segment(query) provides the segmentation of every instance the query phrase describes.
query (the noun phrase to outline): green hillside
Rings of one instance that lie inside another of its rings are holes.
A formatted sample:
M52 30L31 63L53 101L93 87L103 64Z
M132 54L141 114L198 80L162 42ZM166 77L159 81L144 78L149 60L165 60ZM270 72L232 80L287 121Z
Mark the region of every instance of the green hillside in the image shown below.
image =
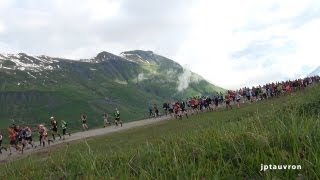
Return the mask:
M193 116L189 119L165 121L157 124L99 137L56 148L54 151L38 153L16 161L0 165L0 179L10 178L15 179L137 179L320 179L320 173L320 135L319 131L320 125L319 112L320 86L317 85L308 89L287 96L245 105L240 109L227 110L222 109L216 112L206 113ZM261 164L283 164L302 165L302 170L269 170L264 172L260 172Z
M150 51L132 51L124 52L120 57L107 52L101 52L96 57L79 61L43 56L32 56L22 53L15 55L0 55L0 130L2 125L6 127L14 121L20 124L29 124L33 125L40 122L47 123L50 116L55 116L59 119L67 120L73 130L79 130L79 114L83 112L87 113L89 118L88 121L90 127L101 126L101 114L105 111L112 115L117 106L120 110L124 121L130 121L140 119L146 117L146 111L148 103L163 103L164 99L169 100L197 95L211 95L224 90L209 83L199 76L183 68L177 63L163 56L157 55Z

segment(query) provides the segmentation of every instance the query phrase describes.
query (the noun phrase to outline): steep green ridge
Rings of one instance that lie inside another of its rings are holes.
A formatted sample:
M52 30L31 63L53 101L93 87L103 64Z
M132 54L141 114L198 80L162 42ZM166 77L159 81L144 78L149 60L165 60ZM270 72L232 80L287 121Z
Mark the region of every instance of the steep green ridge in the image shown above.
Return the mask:
M150 51L143 51L142 50L123 52L120 57L107 52L101 52L95 58L82 60L78 61L44 56L32 56L22 53L15 55L0 55L0 125L6 126L13 121L9 119L14 119L16 123L29 124L34 124L40 122L47 123L50 116L55 116L59 119L63 119L68 121L72 128L79 128L79 113L86 112L89 118L89 126L101 126L101 115L104 111L113 114L115 107L119 108L124 121L129 121L144 118L146 113L146 108L148 103L161 103L165 100L180 98L196 95L208 95L223 91L224 90L209 83L202 78L195 74L182 68L179 64L167 58L157 55Z
M154 125L143 127L86 140L78 143L59 147L53 152L46 152L35 154L20 160L0 165L0 178L51 179L179 179L320 179L320 173L320 135L319 130L320 126L319 111L307 111L311 109L317 109L320 98L320 86L318 85L293 94L289 96L281 97L242 106L241 109L224 110L196 115L188 119L167 121ZM260 171L261 164L292 165L302 165L302 170L276 170Z

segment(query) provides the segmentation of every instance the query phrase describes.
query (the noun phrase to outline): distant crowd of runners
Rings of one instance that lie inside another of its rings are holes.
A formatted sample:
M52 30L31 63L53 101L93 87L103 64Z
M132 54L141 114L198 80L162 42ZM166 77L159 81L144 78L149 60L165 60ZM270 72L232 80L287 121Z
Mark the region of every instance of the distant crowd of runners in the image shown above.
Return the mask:
M236 105L239 109L241 103L249 102L249 103L283 95L289 95L293 91L301 90L316 83L320 83L320 77L318 76L306 77L308 78L266 84L261 86L251 87L253 88L246 87L236 90L229 90L224 94L221 93L211 97L207 96L200 96L187 98L186 100L177 100L170 103L165 101L162 105L162 113L161 113L157 104L149 105L148 108L148 115L151 117L160 117L163 113L163 115L181 119L184 117L188 118L191 115L206 111L215 111L217 108L225 106L226 109L233 109L232 105ZM32 129L28 126L20 127L14 124L8 128L10 144L9 148L7 148L2 146L3 134L0 133L0 155L3 150L9 150L11 155L11 147L22 153L25 148L29 145L33 148L37 147L32 138ZM56 142L56 136L59 136L59 140L64 140L66 135L72 136L67 131L67 122L63 120L60 121L60 125L62 132L62 137L58 130L59 129L58 122L55 117L50 117L50 131L52 135L52 139L48 139L48 129L43 123L36 126L39 136L39 146L45 147L46 144L50 145L50 143ZM114 122L115 126L120 125L122 128L122 123L119 110L116 107L114 117ZM87 119L86 113L81 113L80 118L83 131L88 130ZM111 121L109 121L109 116L105 111L102 115L103 123L103 127L111 126Z
M12 153L11 147L20 153L23 154L25 148L27 148L30 144L31 148L36 148L38 147L35 143L32 137L32 130L30 126L25 126L21 127L16 124L12 124L8 129L9 147L2 146L4 136L0 131L0 153L1 155L3 150L8 151L10 156ZM50 122L50 129L47 128L44 123L39 124L36 126L36 130L39 136L39 146L43 146L50 145L50 143L54 143L56 140L56 136L59 136L59 140L65 140L65 135L71 136L71 132L67 132L68 123L62 119L60 122L60 128L58 121L53 116L49 118ZM86 113L81 113L80 118L81 123L83 131L89 130L87 123L87 117ZM114 117L114 123L116 127L120 124L122 128L122 121L120 118L120 112L116 107ZM105 111L102 115L104 127L111 126L112 123L108 120L108 115ZM49 134L50 132L53 138L49 138ZM62 128L59 133L59 129Z
M240 104L247 102L251 103L257 101L289 94L293 91L296 91L307 87L320 81L320 76L313 76L302 79L291 80L273 83L269 83L264 85L255 86L251 88L247 87L241 88L237 90L229 90L224 94L221 93L211 97L207 96L200 96L187 98L186 100L177 100L170 103L165 101L162 106L164 115L169 115L176 118L180 118L181 119L184 115L187 119L188 115L205 111L212 111L216 110L219 106L221 107L225 106L227 110L228 108L233 109L232 105L236 105L237 108L240 108ZM160 117L160 112L157 104L152 105L154 106L149 105L148 109L148 113L150 117Z

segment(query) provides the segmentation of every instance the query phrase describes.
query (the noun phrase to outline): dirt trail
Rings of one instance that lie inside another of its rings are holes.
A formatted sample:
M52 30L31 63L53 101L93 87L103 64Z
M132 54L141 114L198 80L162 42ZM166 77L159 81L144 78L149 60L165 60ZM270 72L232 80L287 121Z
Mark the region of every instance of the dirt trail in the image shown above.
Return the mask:
M104 128L93 129L88 131L74 133L70 136L66 135L65 140L57 140L56 142L52 143L48 146L44 147L39 147L39 142L35 142L35 143L38 147L37 148L33 148L25 149L23 154L18 153L15 149L11 148L12 150L12 155L9 155L9 151L2 150L2 154L0 154L0 163L8 162L9 161L13 159L24 157L28 155L36 152L47 151L52 148L56 147L57 145L61 145L66 144L70 142L79 140L92 137L99 136L111 133L116 132L127 130L132 128L139 127L156 123L162 121L171 119L171 117L169 116L165 116L163 117L146 119L142 120L125 123L124 122L123 127L117 126L119 127L112 126Z

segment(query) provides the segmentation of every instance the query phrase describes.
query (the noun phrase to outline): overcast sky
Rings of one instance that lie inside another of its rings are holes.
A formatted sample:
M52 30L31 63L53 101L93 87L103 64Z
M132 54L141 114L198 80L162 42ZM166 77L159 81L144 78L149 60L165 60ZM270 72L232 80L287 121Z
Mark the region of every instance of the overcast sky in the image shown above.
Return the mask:
M98 53L104 50L115 54L125 51L138 49L149 50L172 59L196 72L214 84L227 88L234 88L290 78L300 77L311 71L320 65L319 55L320 39L320 0L226 0L222 1L206 0L74 0L0 0L0 53L12 53L23 52L35 55L44 55L76 59L93 57Z

